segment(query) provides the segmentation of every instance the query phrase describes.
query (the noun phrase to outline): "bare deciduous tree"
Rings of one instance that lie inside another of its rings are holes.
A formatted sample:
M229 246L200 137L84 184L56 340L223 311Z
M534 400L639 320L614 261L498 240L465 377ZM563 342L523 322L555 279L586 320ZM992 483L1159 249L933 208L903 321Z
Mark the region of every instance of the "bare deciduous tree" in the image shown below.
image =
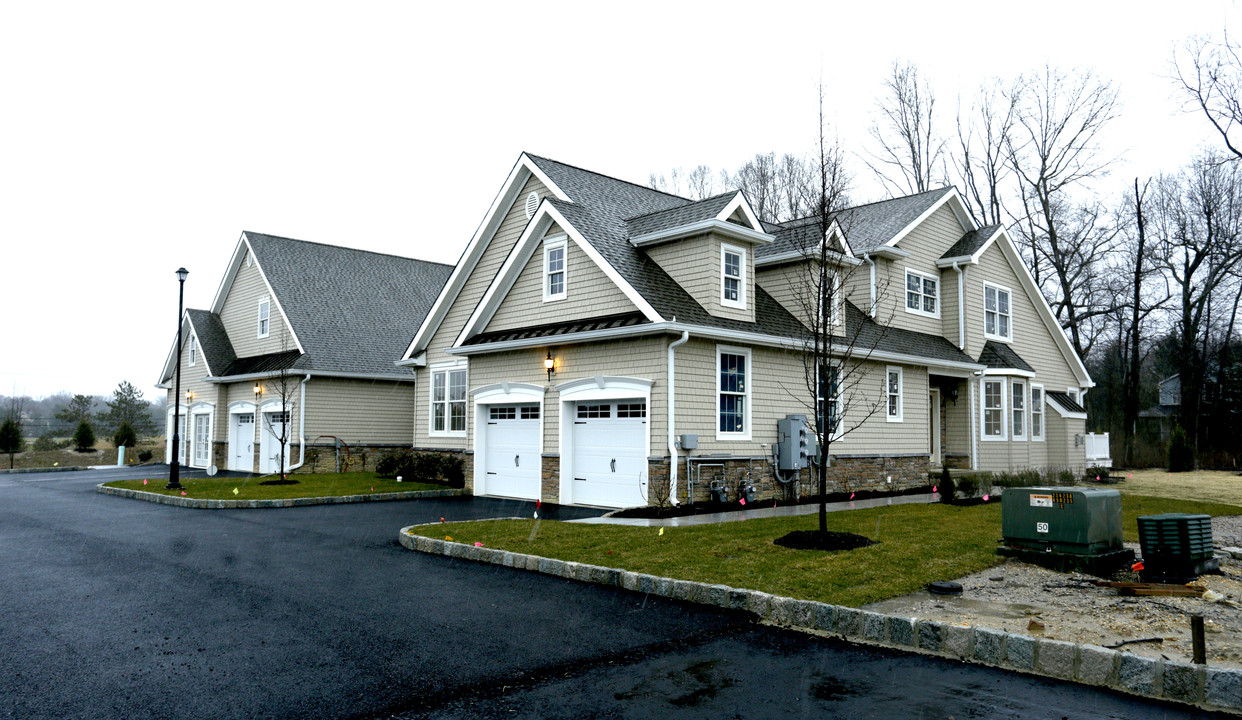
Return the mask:
M877 146L867 164L891 194L900 195L922 192L932 188L944 180L945 142L935 130L935 97L928 82L920 77L916 64L895 62L884 84L884 94L877 103L878 116L869 131Z
M1239 46L1231 41L1226 31L1223 41L1217 42L1204 38L1196 38L1188 42L1182 54L1174 53L1173 63L1176 79L1191 108L1203 113L1221 137L1229 151L1237 158L1242 158L1242 140L1236 136L1242 125L1242 60L1239 56Z
M1014 115L1014 94L1002 88L998 79L981 86L969 110L964 115L959 103L957 123L958 152L950 157L959 188L973 218L979 225L1002 224L1007 220L1003 210L1003 186L1011 174L1007 151L1007 141L1012 130Z

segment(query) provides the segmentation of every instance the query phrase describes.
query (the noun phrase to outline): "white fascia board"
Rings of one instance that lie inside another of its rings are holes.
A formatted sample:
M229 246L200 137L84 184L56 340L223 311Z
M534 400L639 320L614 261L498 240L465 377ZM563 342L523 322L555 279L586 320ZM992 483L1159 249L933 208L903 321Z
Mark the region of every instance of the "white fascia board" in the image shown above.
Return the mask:
M473 332L486 326L496 311L519 274L538 246L543 232L537 228L547 228L553 221L572 239L575 244L627 297L651 323L660 323L664 320L647 301L611 265L551 203L542 202L495 278L453 344L453 348L460 347Z
M790 262L805 261L817 259L799 251L789 251L784 253L780 253L759 258L755 258L754 263L756 267L774 265ZM831 250L826 256L829 261L841 265L860 266L864 261L851 255L845 255Z
M210 311L217 314L221 312L224 302L240 268L245 252L253 252L249 245L247 237L244 232L240 236L225 273L221 280L216 293L210 306Z
M287 372L292 376L305 377L327 377L347 379L376 380L407 383L415 380L414 375L404 376L396 376L374 373L354 373L335 371L327 371L296 369L291 369ZM239 375L203 378L205 382L216 384L232 383L279 377L282 371L269 371L260 373L251 373Z
M280 313L285 325L292 337L296 347L302 355L307 353L301 343L293 326L284 310L279 297L274 291L262 267L262 263L243 232L243 239L253 258L255 267L258 271L272 301ZM215 305L213 302L213 312L220 312L220 310L214 309ZM223 301L221 297L221 308Z
M737 224L712 218L687 225L678 226L639 236L630 239L631 244L638 248L711 232L715 232L731 238L755 244L767 244L774 241L774 237L767 233L750 229Z
M894 246L933 213L948 202L951 208L959 222L967 232L976 229L974 222L970 217L963 204L957 192L956 188L950 187L944 195L921 214L884 244L890 246Z
M522 153L501 188L459 259L446 282L401 358L405 360L422 351L437 330L499 228L501 222L516 201L519 192L531 175L540 180L556 198L568 202L573 202L526 154Z
M411 358L397 361L393 364L399 367L425 367L427 363L427 357L425 351Z
M1014 245L1006 232L1002 230L993 238L1014 271L1028 296L1063 355L1082 387L1088 388L1096 386L1083 363L1074 350L1064 330L1060 325Z
M835 234L840 241L842 248L842 252L853 259L854 254L846 236L838 221L839 220L833 219L826 234L831 238Z
M1015 368L989 368L983 371L983 375L988 376L1013 376L1029 378L1036 378L1036 372L1023 370Z
M176 354L178 343L177 344L178 335L174 335L161 377L155 386L158 387L172 380L174 370ZM182 321L182 329L189 323L188 311L183 310Z
M937 267L944 268L951 268L955 263L959 265L977 265L983 253L992 246L1000 235L1004 232L1003 228L999 228L972 254L938 259L936 262Z
M736 210L741 209L749 224L751 229L757 232L763 233L763 226L750 206L743 192L738 191L734 197L716 217L718 221L726 222L728 219Z
M206 375L210 376L213 374L206 355L203 351L202 343L197 336L197 332L187 311L185 317L185 322L189 325L190 331L190 335L197 347L200 358L206 371Z
M863 253L864 257L876 257L891 260L898 260L907 258L911 255L910 251L892 246L885 245Z

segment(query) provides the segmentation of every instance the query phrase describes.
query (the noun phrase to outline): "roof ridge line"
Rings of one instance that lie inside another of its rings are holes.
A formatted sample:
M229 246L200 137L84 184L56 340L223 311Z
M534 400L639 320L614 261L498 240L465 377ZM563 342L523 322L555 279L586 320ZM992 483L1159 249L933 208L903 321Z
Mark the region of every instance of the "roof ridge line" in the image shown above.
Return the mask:
M682 196L636 183L575 165L563 162L555 159L537 155L527 152L526 155L534 159L552 162L580 171L649 191L689 202L696 202Z
M249 235L257 235L282 240L361 253L405 260L427 264L454 267L453 264L421 259L393 253L362 249L322 242L305 240L255 231L243 230L243 234Z
M676 206L671 208L667 208L624 218L627 222L664 213L672 212L684 209L693 205L700 204L726 196L730 196L738 194L742 190L734 190L720 193L698 200L690 200L686 205Z

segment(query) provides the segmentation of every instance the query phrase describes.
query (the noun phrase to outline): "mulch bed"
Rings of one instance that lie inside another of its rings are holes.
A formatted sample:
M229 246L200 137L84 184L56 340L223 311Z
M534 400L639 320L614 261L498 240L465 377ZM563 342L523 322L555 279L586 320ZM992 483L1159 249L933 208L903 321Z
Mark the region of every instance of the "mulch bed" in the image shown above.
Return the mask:
M830 551L850 550L873 545L878 543L864 536L844 532L809 530L799 530L790 533L773 541L776 545L792 549Z
M278 479L263 481L257 484L266 486L273 485L287 485L300 484L300 481L292 478L288 478L284 479Z

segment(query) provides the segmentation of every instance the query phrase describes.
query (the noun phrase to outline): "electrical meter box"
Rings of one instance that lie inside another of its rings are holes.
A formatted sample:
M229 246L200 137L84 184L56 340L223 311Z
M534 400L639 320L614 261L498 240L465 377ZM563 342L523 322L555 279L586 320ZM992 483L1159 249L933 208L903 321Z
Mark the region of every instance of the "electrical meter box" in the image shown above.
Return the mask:
M1002 497L1002 542L1012 549L1084 556L1102 555L1123 550L1121 502L1119 491L1111 489L1068 487L1005 488Z
M807 447L809 432L804 415L797 415L791 414L777 421L777 430L778 442L776 451L778 468L784 471L799 470L806 467L808 451Z

